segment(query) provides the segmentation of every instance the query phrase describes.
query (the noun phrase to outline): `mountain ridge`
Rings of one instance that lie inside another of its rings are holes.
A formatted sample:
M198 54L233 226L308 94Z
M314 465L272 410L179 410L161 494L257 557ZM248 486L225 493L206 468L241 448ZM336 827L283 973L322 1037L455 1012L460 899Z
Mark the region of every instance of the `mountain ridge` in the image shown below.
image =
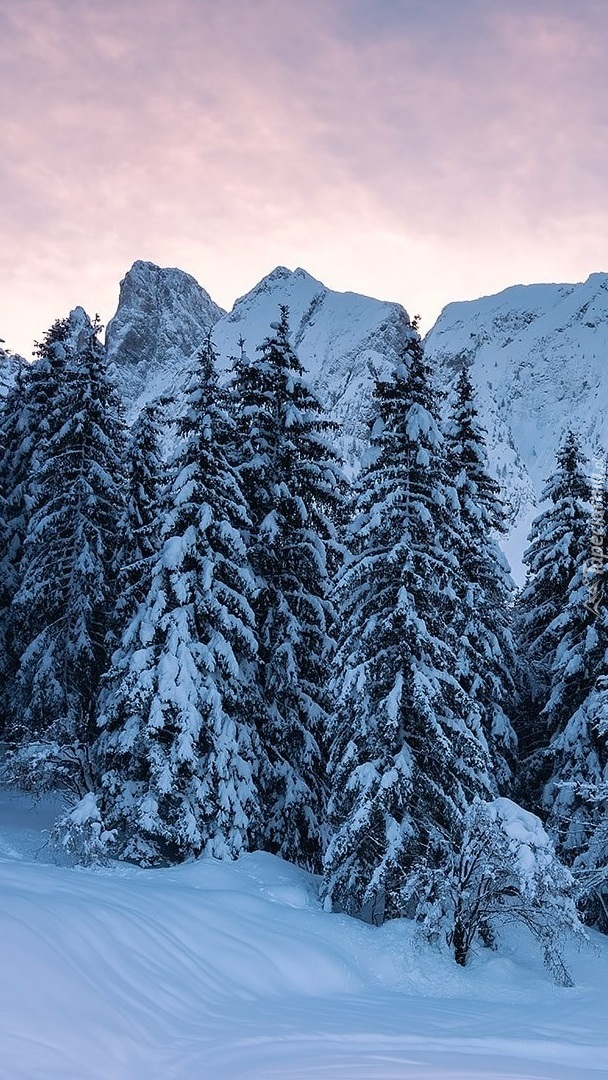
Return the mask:
M579 433L589 457L599 454L608 443L608 364L608 273L594 272L584 282L514 285L496 294L447 304L424 340L427 357L437 371L444 390L448 390L458 367L466 362L477 390L480 416L487 431L490 464L504 491L512 529L504 547L518 574L526 536L561 436L570 427ZM211 333L224 377L241 349L253 357L285 303L289 309L293 344L309 374L311 382L341 430L340 448L354 471L364 446L374 374L387 372L397 358L404 329L411 324L405 307L352 292L333 291L303 268L276 267L236 301L228 313L187 272L138 260L122 279L117 310L106 329L107 355L132 416L145 401L164 393L178 400L189 359ZM5 352L0 358L0 383L11 384L18 361Z

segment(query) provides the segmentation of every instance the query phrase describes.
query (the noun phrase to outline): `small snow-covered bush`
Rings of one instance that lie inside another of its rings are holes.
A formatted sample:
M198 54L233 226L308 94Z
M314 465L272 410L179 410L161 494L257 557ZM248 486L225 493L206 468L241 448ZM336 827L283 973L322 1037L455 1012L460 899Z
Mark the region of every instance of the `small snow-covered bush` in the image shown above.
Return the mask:
M574 883L571 873L556 857L552 842L537 817L505 797L486 802L476 798L467 812L461 847L449 866L434 871L422 870L408 886L408 894L417 893L417 914L426 935L437 940L443 936L453 950L455 961L464 966L474 941L478 937L486 944L493 943L498 923L517 922L527 927L541 945L546 966L561 985L573 985L562 958L562 948L567 936L584 934L573 901Z
M93 792L88 792L73 806L67 810L56 823L53 833L55 841L80 862L86 865L91 863L104 862L108 859L116 834L114 830L108 830L104 828L97 798Z

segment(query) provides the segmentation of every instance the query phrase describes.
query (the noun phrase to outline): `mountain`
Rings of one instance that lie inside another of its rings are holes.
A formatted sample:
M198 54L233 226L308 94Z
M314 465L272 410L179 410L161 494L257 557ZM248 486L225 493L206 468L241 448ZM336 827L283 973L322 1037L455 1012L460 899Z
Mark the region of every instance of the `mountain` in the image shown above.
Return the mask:
M288 305L293 346L309 374L311 383L344 433L343 446L348 459L358 456L365 433L365 417L373 380L372 367L386 368L396 356L403 330L409 325L409 317L402 305L377 300L350 292L341 293L329 289L300 267L293 272L284 267L278 267L235 304L232 311L215 324L213 336L223 366L228 366L231 359L239 354L241 340L246 354L253 358L257 348L269 332L270 324L277 319L281 305Z
M584 283L513 286L494 296L447 305L425 340L426 352L447 381L461 362L468 363L480 397L480 411L487 429L491 462L507 496L513 529L506 549L516 570L544 480L552 470L555 451L566 429L571 428L580 435L591 459L608 446L608 365L608 274L593 273Z
M22 357L6 350L3 347L4 342L0 339L0 399L4 397L13 386L20 366L25 362Z
M128 402L135 402L141 396L153 395L156 383L163 389L173 373L183 371L185 361L202 343L213 326L225 313L189 274L174 268L161 268L150 262L137 261L121 281L118 308L106 331L106 344L109 363L115 365L122 391Z
M552 468L553 457L562 434L569 425L580 433L591 457L608 443L608 365L608 274L593 274L585 283L513 286L494 296L449 304L425 339L425 348L447 390L460 363L470 364L488 437L489 459L506 495L512 530L505 547L517 576L521 576L521 556L543 481ZM289 307L293 343L316 389L343 430L341 446L354 468L363 445L373 367L386 370L395 358L408 316L402 305L330 290L304 270L278 267L236 302L230 314L219 308L189 274L138 261L122 281L118 311L107 330L109 359L116 365L122 388L132 406L163 391L178 399L188 357L201 345L211 327L224 372L242 348L252 357L284 303Z
M123 394L133 407L162 392L178 398L187 358L200 347L211 327L222 370L226 372L242 348L252 358L285 303L289 308L293 343L310 376L312 383L344 431L343 448L348 458L358 457L364 432L364 418L372 383L370 364L386 368L396 354L401 331L410 323L406 311L398 304L380 301L355 294L334 292L303 270L278 267L235 303L231 313L223 312L193 278L176 269L163 270L148 263L137 262L122 280L118 311L107 327L108 360L115 364Z

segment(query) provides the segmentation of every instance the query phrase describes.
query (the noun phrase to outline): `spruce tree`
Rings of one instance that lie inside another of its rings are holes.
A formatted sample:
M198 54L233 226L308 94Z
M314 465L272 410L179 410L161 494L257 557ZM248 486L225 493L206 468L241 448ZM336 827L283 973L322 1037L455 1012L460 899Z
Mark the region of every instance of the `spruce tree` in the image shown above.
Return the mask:
M93 706L99 681L108 661L107 635L116 598L115 567L117 529L123 497L123 426L118 398L106 375L104 351L98 340L99 324L92 323L80 307L60 327L61 377L49 398L48 433L43 459L36 472L37 486L22 548L19 586L13 600L13 619L19 626L20 659L11 692L11 738L23 747L14 764L24 763L21 778L35 786L59 782L81 794L92 786L88 753L95 730Z
M198 358L188 386L178 428L178 442L163 500L163 543L152 562L150 587L126 630L100 697L100 735L93 753L100 781L96 802L76 809L69 826L75 836L88 816L88 842L145 865L176 862L205 853L220 857L234 857L258 843L260 814L257 786L261 755L250 696L255 637L251 604L253 589L242 534L248 523L246 506L227 452L234 437L224 393L218 386L213 354L209 344Z
M604 711L606 696L602 689L608 676L608 595L606 578L608 506L608 494L605 467L602 476L598 475L591 494L591 512L588 535L584 539L564 610L552 623L553 636L561 635L552 666L549 698L541 715L550 738L542 756L544 784L542 802L562 854L570 863L585 850L598 818L596 789L604 784L608 756Z
M55 409L66 359L66 343L70 330L68 319L56 321L40 343L36 346L34 363L18 367L14 384L3 401L0 413L0 487L3 509L3 529L0 542L0 649L2 656L2 685L0 691L0 713L10 732L13 682L19 658L28 641L28 622L23 624L22 615L15 612L12 605L20 585L22 548L30 519L39 503L41 469L46 457L49 440L64 421Z
M453 674L457 669L455 617L461 591L456 557L457 505L446 471L444 443L436 403L438 397L417 331L413 327L403 346L403 357L387 381L377 381L369 459L355 486L350 558L337 583L343 629L336 661L338 704L331 726L330 776L332 793L328 810L333 834L325 859L324 895L327 905L375 921L405 913L408 878L422 865L441 866L459 843L466 808L475 795L488 796L495 787L478 708Z
M239 468L251 516L249 556L258 584L255 606L258 643L257 685L259 690L260 736L269 768L263 776L264 831L263 844L269 850L312 869L319 869L324 837L325 769L324 739L330 702L328 686L334 649L334 612L330 599L331 575L339 555L334 520L341 502L343 480L337 457L328 439L334 428L306 381L302 365L289 342L288 309L284 307L253 362L242 356L235 366L233 385L239 428Z
M20 369L24 364L23 358L5 347L5 341L0 336L0 397L4 397L10 390L13 386L19 373Z
M587 461L573 432L568 430L557 452L557 467L547 481L541 497L548 505L533 522L529 539L531 544L523 556L528 569L525 585L518 599L516 625L518 643L524 674L524 699L517 734L525 757L546 746L555 729L547 730L546 715L541 716L549 697L557 649L564 635L564 618L571 596L574 578L579 571L586 556L590 518L589 504L590 486L586 470Z
M571 805L560 814L562 829L562 847L566 856L570 856L578 886L578 903L585 922L596 927L604 933L608 931L608 674L597 678L593 689L571 719L564 733L564 747L570 743L572 765L569 777L563 788Z
M498 484L488 472L485 435L479 422L472 382L467 368L463 365L457 380L450 418L446 428L446 446L449 475L458 497L459 522L457 555L461 574L461 594L456 612L458 669L461 684L479 705L484 731L491 751L495 775L502 791L510 787L515 765L517 740L508 713L514 709L516 697L515 682L517 666L511 625L514 587L508 565L496 539L497 534L506 532L505 515Z
M116 630L120 637L139 605L149 593L153 564L161 543L162 506L161 499L166 481L167 466L162 447L165 403L162 399L145 405L137 417L130 432L126 454L126 497L122 517L119 523L119 549L117 558L118 600L116 611Z

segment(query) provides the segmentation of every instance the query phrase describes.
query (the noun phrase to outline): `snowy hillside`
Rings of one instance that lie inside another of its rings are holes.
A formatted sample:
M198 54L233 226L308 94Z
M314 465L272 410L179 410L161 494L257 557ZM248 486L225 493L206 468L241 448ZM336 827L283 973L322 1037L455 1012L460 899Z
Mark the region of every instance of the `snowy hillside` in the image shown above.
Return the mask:
M53 865L42 829L54 808L3 794L0 806L0 932L2 936L0 1075L11 1080L325 1080L400 1080L407 1078L590 1080L608 1075L608 1038L605 1027L605 987L608 976L608 943L597 937L598 956L587 948L569 959L578 985L573 991L555 987L526 943L510 938L501 957L482 949L466 969L414 940L412 923L396 921L377 929L343 916L323 913L317 900L315 878L267 854L255 853L230 864L204 860L165 870L146 871L124 865L94 870Z
M463 356L471 366L473 380L480 395L481 412L489 435L490 454L497 475L505 489L516 529L511 541L511 554L514 562L525 541L527 527L534 512L534 503L552 466L554 454L562 435L570 427L580 435L590 457L608 445L608 364L608 274L592 274L586 282L579 284L515 286L494 296L447 305L425 341L427 354L443 370L445 381Z

